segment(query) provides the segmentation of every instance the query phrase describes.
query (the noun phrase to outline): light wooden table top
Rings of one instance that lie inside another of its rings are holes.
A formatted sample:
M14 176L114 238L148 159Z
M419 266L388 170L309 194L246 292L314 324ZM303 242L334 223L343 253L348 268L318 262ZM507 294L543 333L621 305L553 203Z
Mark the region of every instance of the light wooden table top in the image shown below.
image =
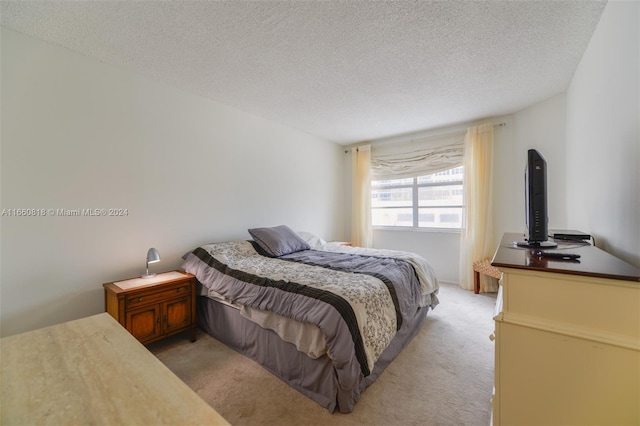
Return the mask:
M193 425L228 425L226 421L175 375L107 313L81 319L0 339L1 387L0 421L2 425L47 424L80 424Z

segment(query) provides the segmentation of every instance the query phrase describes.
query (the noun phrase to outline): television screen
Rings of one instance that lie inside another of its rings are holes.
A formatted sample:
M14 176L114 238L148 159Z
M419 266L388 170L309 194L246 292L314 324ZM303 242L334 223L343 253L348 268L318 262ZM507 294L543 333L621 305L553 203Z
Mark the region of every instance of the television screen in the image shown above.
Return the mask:
M555 243L548 241L547 189L546 162L544 158L539 152L534 149L529 149L527 159L525 170L525 213L526 233L524 241L519 241L517 245L528 247L556 247Z

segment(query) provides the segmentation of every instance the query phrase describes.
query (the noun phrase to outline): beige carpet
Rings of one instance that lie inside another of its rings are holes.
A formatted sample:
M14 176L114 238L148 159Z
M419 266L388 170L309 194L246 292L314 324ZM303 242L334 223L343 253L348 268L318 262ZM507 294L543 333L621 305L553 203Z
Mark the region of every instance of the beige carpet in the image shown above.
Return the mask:
M372 385L363 392L353 412L349 414L333 414L287 385L251 360L235 352L200 330L196 343L189 343L186 333L149 345L149 349L170 369L233 425L488 425L490 421L490 400L492 392L494 351L489 336L494 330L492 317L496 294L477 295L453 285L441 285L440 305L429 314L419 333Z

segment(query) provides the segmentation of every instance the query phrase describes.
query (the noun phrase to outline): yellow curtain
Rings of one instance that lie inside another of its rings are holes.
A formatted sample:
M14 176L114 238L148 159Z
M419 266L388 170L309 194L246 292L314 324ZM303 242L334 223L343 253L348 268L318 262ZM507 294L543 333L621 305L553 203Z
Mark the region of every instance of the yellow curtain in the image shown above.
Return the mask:
M463 228L461 232L459 278L461 287L468 290L473 290L473 262L484 259L491 259L494 251L492 216L492 167L493 145L493 124L485 124L480 126L469 128L465 140L464 167L464 204ZM497 286L495 281L481 274L480 290L486 292L497 291Z
M352 210L351 233L351 242L353 246L364 247L372 247L371 209L371 194L370 190L371 182L371 148L369 144L352 149Z

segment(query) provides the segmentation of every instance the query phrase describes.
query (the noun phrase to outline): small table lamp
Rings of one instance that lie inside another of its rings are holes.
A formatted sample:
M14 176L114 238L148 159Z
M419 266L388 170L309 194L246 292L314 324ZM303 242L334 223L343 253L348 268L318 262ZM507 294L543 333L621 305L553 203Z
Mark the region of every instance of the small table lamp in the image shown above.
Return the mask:
M149 274L149 264L152 263L156 263L160 261L160 256L158 251L154 248L150 248L148 251L147 255L146 264L146 274L142 275L141 278L151 278L155 276L157 275L155 273L151 274Z

